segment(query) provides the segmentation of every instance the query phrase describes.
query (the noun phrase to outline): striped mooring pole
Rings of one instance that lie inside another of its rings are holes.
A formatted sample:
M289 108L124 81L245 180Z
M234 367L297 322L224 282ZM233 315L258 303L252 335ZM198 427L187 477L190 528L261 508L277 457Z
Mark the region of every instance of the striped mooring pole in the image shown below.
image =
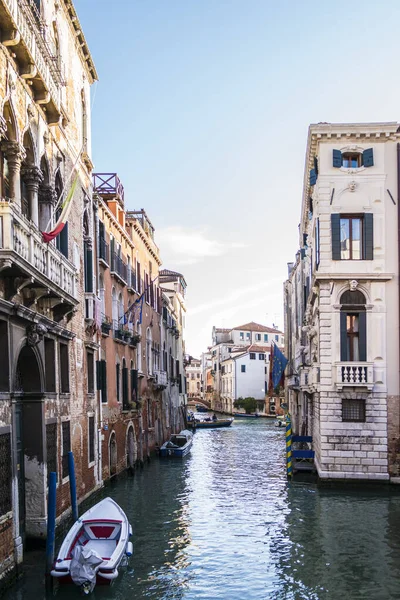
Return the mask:
M287 469L287 477L292 477L292 452L291 448L292 440L292 431L290 414L288 412L286 415L286 447Z

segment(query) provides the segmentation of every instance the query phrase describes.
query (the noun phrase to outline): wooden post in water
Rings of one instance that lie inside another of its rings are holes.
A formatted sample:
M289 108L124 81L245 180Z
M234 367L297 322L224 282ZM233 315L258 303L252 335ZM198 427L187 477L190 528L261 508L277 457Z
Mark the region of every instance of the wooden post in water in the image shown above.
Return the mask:
M46 571L47 581L51 586L51 578L50 573L53 567L54 560L55 538L56 512L56 472L51 472L49 476L48 501L47 537L46 540Z
M287 469L287 477L292 477L292 453L291 449L292 439L292 430L290 414L288 412L286 415L286 447Z
M75 471L73 451L69 451L68 456L69 479L70 483L70 491L72 512L73 520L76 521L78 520L77 495L76 490L76 484Z

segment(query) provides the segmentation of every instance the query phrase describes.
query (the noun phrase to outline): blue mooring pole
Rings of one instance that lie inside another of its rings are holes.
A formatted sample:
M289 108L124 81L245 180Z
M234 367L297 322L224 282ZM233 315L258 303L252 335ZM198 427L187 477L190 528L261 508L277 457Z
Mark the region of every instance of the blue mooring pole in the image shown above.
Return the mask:
M54 563L55 536L56 514L56 472L50 472L49 478L48 501L48 513L47 528L46 551L46 574L49 575Z
M76 487L75 470L73 452L69 450L68 457L69 478L70 484L70 490L72 513L73 519L74 521L78 520L78 513L77 500Z

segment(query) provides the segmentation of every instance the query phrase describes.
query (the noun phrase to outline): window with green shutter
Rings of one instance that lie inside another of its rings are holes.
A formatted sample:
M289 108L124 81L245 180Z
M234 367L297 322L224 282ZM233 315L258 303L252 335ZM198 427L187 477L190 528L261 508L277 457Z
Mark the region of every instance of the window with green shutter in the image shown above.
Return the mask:
M335 168L341 168L341 167L354 169L355 168L365 167L366 168L374 166L373 153L373 149L369 148L361 152L353 151L345 152L340 151L342 150L333 149L332 160L333 158L332 166Z

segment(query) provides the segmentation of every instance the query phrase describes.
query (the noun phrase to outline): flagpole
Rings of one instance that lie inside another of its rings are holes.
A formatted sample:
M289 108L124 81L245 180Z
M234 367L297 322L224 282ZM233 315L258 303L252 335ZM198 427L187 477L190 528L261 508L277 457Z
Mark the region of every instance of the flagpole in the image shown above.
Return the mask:
M145 294L152 284L159 278L159 273L154 279L150 281L150 282L145 288L138 298L134 301L132 303L125 312L118 320L119 322L124 319L125 319L126 315L132 311L134 305L139 306L140 302L144 300L144 298Z

